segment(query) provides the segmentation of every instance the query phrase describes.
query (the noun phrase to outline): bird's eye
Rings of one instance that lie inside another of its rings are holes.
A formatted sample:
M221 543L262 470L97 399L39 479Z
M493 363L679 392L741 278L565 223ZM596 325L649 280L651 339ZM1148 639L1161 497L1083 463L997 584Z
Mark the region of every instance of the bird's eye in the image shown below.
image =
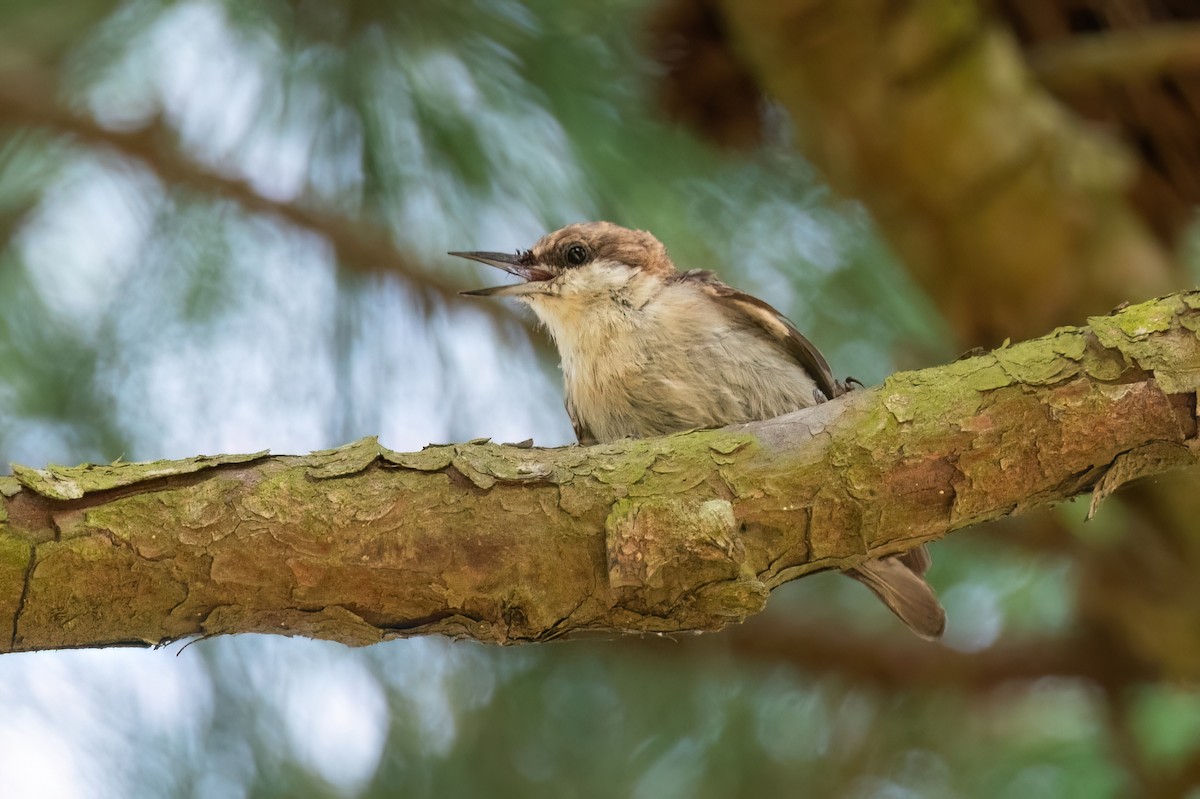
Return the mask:
M588 258L588 251L586 247L581 244L572 244L566 251L565 255L567 263L573 266L579 266L587 262Z

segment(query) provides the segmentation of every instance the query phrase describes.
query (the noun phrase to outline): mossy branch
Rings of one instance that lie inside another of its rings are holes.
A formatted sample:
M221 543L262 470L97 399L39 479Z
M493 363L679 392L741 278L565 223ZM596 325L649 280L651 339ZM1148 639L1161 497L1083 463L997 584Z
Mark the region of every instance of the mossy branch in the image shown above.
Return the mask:
M761 610L771 588L798 576L909 548L965 526L1089 492L1098 498L1130 479L1192 464L1196 461L1196 392L1200 385L1200 292L1170 296L1037 339L935 369L896 374L884 384L802 412L756 424L585 448L544 449L477 443L429 447L418 453L394 453L371 439L301 457L259 454L194 458L183 461L15 470L0 482L0 619L9 622L0 650L20 650L122 644L151 645L188 636L271 631L364 644L391 637L438 633L500 643L547 640L586 630L668 632L716 629Z

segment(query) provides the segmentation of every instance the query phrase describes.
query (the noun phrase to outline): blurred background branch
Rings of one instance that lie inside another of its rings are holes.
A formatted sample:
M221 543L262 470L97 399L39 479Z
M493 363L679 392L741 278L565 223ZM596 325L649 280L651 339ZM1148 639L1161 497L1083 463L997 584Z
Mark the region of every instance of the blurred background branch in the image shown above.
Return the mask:
M1046 44L1030 51L1028 55L1034 73L1046 84L1060 90L1106 82L1154 82L1175 71L1186 72L1200 70L1200 24L1154 24L1130 30L1113 31Z
M369 272L385 269L412 286L417 293L446 302L459 302L458 291L471 286L454 282L414 262L389 241L386 231L371 228L352 220L295 203L273 200L256 191L249 181L226 176L187 157L172 140L172 131L160 118L130 131L105 128L91 117L67 109L53 99L59 95L58 88L48 76L28 69L8 74L0 73L0 124L12 129L42 128L68 136L86 146L107 148L150 167L165 184L235 201L248 212L268 214L321 236L330 243L341 266ZM484 312L508 315L512 309L495 303L479 304Z
M1000 689L1016 681L1038 680L1050 678L1083 679L1104 687L1121 687L1153 679L1155 674L1142 663L1110 660L1111 646L1097 636L1098 631L1062 637L1048 637L1043 640L1006 641L981 652L961 652L900 640L886 641L820 624L805 624L778 618L760 620L756 617L720 636L673 641L644 640L645 648L659 656L710 658L720 651L763 664L788 664L805 673L834 675L890 691L915 690L929 691L950 690L977 694Z
M725 11L764 86L787 106L803 131L804 149L836 188L863 200L915 279L925 288L964 346L995 346L1007 337L1024 338L1058 324L1105 312L1131 296L1151 298L1178 286L1183 272L1156 243L1124 196L1137 170L1129 152L1059 107L1029 74L1013 41L977 7L940 0L921 0L896 10L875 2L812 5L808 3L731 3Z

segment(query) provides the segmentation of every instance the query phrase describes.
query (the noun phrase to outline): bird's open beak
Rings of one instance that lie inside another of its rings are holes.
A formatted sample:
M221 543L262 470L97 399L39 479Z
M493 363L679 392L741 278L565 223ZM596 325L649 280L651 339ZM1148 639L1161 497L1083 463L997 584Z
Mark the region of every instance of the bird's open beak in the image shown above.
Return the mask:
M490 252L450 252L449 255L465 258L495 267L521 278L525 282L460 292L461 294L469 296L518 296L524 294L536 293L540 291L538 283L547 280L554 275L543 267L523 263L520 255Z

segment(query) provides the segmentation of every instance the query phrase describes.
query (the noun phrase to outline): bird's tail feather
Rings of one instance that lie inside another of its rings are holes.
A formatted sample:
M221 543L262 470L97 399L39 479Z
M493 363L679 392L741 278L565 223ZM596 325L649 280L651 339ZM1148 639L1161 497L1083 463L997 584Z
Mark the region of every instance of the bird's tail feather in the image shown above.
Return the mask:
M930 559L923 546L905 553L867 561L846 573L870 588L889 609L917 635L928 640L939 640L945 630L946 615L933 590L922 576L928 568Z

